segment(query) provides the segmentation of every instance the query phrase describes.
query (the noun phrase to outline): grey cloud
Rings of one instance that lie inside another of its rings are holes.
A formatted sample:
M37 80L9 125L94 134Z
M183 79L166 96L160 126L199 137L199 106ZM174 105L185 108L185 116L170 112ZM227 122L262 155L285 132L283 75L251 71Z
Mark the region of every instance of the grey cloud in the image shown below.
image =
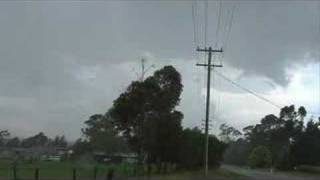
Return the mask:
M14 129L18 133L35 133L40 130L47 130L51 134L62 132L73 138L79 137L82 122L90 115L94 113L104 112L108 109L112 102L131 80L136 78L131 66L134 61L138 61L145 52L149 52L156 57L154 63L160 67L164 64L171 63L170 59L180 59L176 65L183 75L185 86L181 107L185 112L188 125L196 125L202 111L200 106L193 108L189 105L193 103L201 103L195 90L199 86L195 83L199 70L194 66L195 48L193 42L193 29L191 11L191 1L158 1L154 2L140 1L131 2L127 1L85 2L0 2L0 107L1 119L0 126ZM306 53L310 53L312 57L316 57L316 50L319 46L318 26L320 17L317 13L318 2L253 2L223 1L222 27L226 27L233 4L237 5L233 26L225 55L225 64L243 72L245 77L249 75L266 77L281 85L288 83L285 74L285 69L292 63L305 63L304 57ZM215 31L217 19L217 1L209 1L209 11L208 44L215 44ZM225 45L226 34L221 31L218 46ZM223 90L230 91L231 87L227 86ZM244 81L249 87L253 85Z

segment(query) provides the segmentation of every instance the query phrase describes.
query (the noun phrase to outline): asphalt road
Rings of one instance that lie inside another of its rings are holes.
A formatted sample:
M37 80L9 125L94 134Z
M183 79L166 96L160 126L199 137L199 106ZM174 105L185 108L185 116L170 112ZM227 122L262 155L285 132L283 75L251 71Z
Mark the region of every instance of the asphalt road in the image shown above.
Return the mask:
M320 175L312 175L300 173L296 173L276 172L272 172L272 174L270 170L257 170L240 167L235 166L223 165L222 168L241 174L245 176L245 178L240 178L243 179L254 180L258 180L262 179L265 180L269 179L276 180L320 180Z

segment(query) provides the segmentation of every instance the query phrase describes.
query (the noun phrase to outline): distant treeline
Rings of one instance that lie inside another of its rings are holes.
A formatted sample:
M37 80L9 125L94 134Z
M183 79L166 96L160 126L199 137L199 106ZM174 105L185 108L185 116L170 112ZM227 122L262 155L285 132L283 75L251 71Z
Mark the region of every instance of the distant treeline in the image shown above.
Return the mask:
M48 137L42 132L39 133L33 136L26 138L10 137L10 133L6 130L2 131L0 131L0 147L12 147L16 148L21 147L25 148L38 147L67 147L68 144L67 141L63 135L61 136L55 136L53 139Z
M252 167L273 167L286 170L292 169L300 165L320 165L320 119L315 120L311 118L307 123L303 123L307 113L304 107L302 107L295 109L294 104L281 109L279 116L276 116L272 114L265 116L260 123L243 128L243 137L238 133L232 133L235 132L241 132L233 128L225 125L222 128L221 136L228 140L229 147L225 153L224 158L226 163L241 165L248 165ZM235 138L234 134L237 134Z

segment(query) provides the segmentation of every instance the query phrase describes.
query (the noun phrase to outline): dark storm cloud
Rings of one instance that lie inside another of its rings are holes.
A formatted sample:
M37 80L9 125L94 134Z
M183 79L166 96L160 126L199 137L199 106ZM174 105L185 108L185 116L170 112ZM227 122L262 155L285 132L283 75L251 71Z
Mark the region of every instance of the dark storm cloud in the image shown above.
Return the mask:
M189 59L194 59L193 28L191 10L191 1L165 1L149 2L143 1L131 2L127 1L87 2L60 2L0 2L0 99L1 127L11 128L19 132L35 133L35 131L45 130L53 134L59 132L74 137L78 137L81 124L87 117L93 113L105 112L112 102L131 80L136 79L132 70L133 62L139 60L144 52L149 52L156 57L155 64L165 64L164 59L176 58L184 60L190 63L190 68L181 70L188 88L184 93L181 107L187 110L186 114L195 119L200 110L195 113L188 105L196 93L192 91L194 78L194 62ZM237 6L235 13L232 29L225 54L225 64L242 71L244 75L261 76L268 78L279 84L285 85L289 82L284 71L293 63L305 63L305 54L310 53L312 58L319 47L318 27L319 23L318 2L241 2L223 1L223 6L221 27L225 28L228 22L233 5ZM208 44L215 44L215 33L218 5L217 1L209 1ZM225 45L226 32L221 30L218 46ZM203 2L199 1L199 14L198 18L199 29L203 29L203 23L200 22ZM199 36L204 32L199 30Z
M238 15L235 19L234 32L231 36L232 42L230 42L229 62L234 66L244 70L244 73L249 74L261 75L272 79L283 86L289 82L285 75L285 70L291 65L297 63L301 65L307 63L305 57L308 53L319 61L320 39L319 40L320 7L318 2L308 2L296 1L294 2L282 1L280 2L265 2L267 3L255 2L239 3Z

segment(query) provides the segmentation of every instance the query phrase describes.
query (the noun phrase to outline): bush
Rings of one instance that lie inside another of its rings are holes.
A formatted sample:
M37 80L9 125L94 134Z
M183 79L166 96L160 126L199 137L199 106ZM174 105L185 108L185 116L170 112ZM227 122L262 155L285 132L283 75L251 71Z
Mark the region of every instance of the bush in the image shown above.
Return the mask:
M205 135L204 135L199 128L189 129L188 128L183 130L182 135L182 140L180 152L179 154L180 156L179 164L181 168L192 169L199 167L202 167L203 163L204 153L203 155L204 149ZM208 152L209 150L208 164L212 167L218 167L223 158L223 154L226 148L226 144L219 140L214 136L210 134L209 139L209 147Z
M248 162L250 167L255 168L261 168L270 167L272 162L271 153L269 149L267 147L263 146L259 146L255 148L254 148L250 154L249 157Z

